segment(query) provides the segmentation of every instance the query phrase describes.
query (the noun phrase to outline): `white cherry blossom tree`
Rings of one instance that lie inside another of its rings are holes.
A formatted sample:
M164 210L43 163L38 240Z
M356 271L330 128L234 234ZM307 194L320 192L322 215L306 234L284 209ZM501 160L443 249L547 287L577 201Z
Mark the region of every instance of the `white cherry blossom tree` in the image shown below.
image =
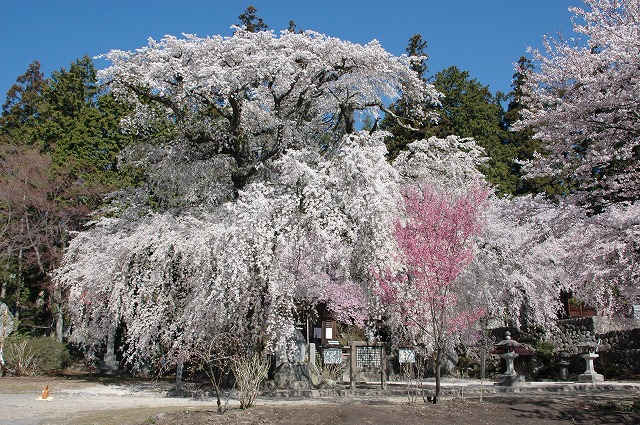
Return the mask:
M529 228L523 253L535 263L535 259L549 265L543 269L555 274L547 278L559 282L559 289L569 290L604 314L612 315L627 312L631 303L638 303L638 265L640 258L637 247L637 207L640 183L638 164L640 149L640 85L640 4L634 0L584 0L585 7L570 8L574 12L573 29L578 38L545 39L545 51L532 50L536 68L527 72L523 114L519 126L534 128L536 137L544 142L544 152L528 165L529 176L555 176L565 185L566 196L555 204L536 199L514 201L510 213L527 219L522 228Z
M72 316L71 339L86 345L101 346L120 326L124 331L124 355L132 364L155 359L169 365L184 361L216 338L234 334L247 349L258 350L287 346L295 329L298 308L325 303L340 320L361 325L370 317L380 315L380 301L375 292L372 265L381 270L401 268L394 227L402 213L401 187L430 185L440 192L458 195L471 186L487 187L477 167L483 160L482 150L471 140L454 136L415 141L390 164L384 142L387 132L355 132L356 113L380 114L386 102L401 95L435 103L440 95L411 70L409 58L389 55L375 42L362 46L310 32L304 34L238 31L231 37L166 37L134 52L113 51L105 56L114 64L99 74L117 96L131 101L135 111L122 124L139 138L122 156L122 161L141 170L145 181L140 187L114 194L111 206L88 228L73 239L53 280L68 296L67 312ZM488 247L524 248L524 242L509 245L508 232L484 235L492 244L476 246L476 257L487 260L462 277L458 299L494 315L513 314L514 308L505 308L506 298L495 295L519 282L520 259L513 254L506 263L511 269L501 275L490 262L506 256L482 254ZM541 278L532 285L521 283L519 304L550 299ZM548 308L535 320L547 320Z
M98 74L107 83L116 96L132 101L137 108L126 122L131 131L144 135L162 123L173 129L178 138L185 138L199 145L207 145L214 154L231 157L234 167L232 178L237 190L241 189L265 161L279 156L288 149L312 147L317 150L329 151L340 141L342 134L355 132L356 113L369 113L377 116L389 100L404 96L424 105L437 101L440 95L431 85L425 84L410 67L410 60L407 56L395 57L384 50L377 41L360 45L308 31L302 34L285 31L280 36L270 31L250 32L237 28L233 36L201 38L188 34L181 38L167 36L160 41L150 40L148 46L132 52L112 51L104 56L114 64ZM416 109L412 114L423 117L432 113Z
M403 95L421 101L437 102L438 92L411 71L409 58L389 55L376 41L363 46L311 32L303 34L263 32L251 33L238 28L232 37L168 36L134 52L113 51L104 56L114 64L98 74L116 96L131 101L135 110L123 123L125 129L138 135L138 141L122 155L123 162L142 169L146 184L114 195L109 215L72 241L55 281L69 294L69 310L74 318L72 337L86 344L101 345L118 325L126 329L127 358L133 362L161 355L171 363L189 356L189 351L225 332L234 333L253 349L284 344L294 330L294 316L298 301L327 303L341 318L361 324L366 316L368 262L385 256L387 250L387 224L395 206L397 173L386 161L382 133L354 134L356 113L379 114L387 100Z
M543 141L546 154L531 165L531 175L555 175L577 189L582 200L599 207L626 200L638 199L640 183L638 160L640 149L640 99L638 95L640 88L640 4L635 0L584 0L585 8L571 8L575 15L573 27L578 39L560 37L556 39L546 38L544 51L532 50L536 70L528 71L523 102L525 106L520 125L535 128L535 137Z

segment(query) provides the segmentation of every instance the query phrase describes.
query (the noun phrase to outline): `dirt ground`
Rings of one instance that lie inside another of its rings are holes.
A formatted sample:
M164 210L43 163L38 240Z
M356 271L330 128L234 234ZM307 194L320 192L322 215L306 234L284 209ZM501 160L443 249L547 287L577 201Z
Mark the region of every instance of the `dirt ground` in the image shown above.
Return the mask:
M640 424L640 415L629 413L602 410L590 404L575 404L568 400L523 399L522 397L502 397L490 397L482 401L476 400L446 399L436 405L428 404L412 404L384 401L386 400L352 401L344 400L334 403L262 405L243 411L236 409L221 416L211 411L193 411L177 412L150 418L145 422L165 425L182 424L310 424L439 424L515 424L522 425L548 423L561 424Z
M270 397L259 397L256 407L240 411L236 400L231 399L230 407L224 415L217 414L215 400L209 396L189 397L171 397L171 382L33 377L29 378L0 378L0 425L87 424L111 425L242 424L426 424L511 424L518 425L541 424L640 424L640 385L609 385L594 387L578 387L534 388L515 393L483 393L482 401L471 385L464 397L449 395L443 397L436 405L423 403L420 398L415 404L409 404L407 398L396 391L395 395L347 395L339 397L313 397L293 399ZM49 385L51 398L47 401L38 400L44 385Z
M337 424L474 424L500 424L529 425L545 423L564 424L640 424L640 414L627 413L607 410L607 404L597 405L590 402L576 402L573 397L554 397L550 400L547 396L502 396L485 397L482 402L476 399L445 398L435 405L422 403L410 404L400 400L349 400L343 399L330 403L307 403L303 402L272 405L259 405L244 411L234 409L222 416L210 411L186 411L148 418L146 423L153 423L161 425L188 424L200 425L209 424L314 424L322 425Z

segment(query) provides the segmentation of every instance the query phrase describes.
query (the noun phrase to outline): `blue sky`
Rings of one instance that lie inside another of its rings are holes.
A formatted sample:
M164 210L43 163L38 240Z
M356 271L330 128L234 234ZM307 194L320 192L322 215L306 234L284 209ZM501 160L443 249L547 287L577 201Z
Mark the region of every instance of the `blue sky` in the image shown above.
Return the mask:
M540 47L543 35L571 34L569 6L582 4L579 0L402 0L395 1L327 0L306 1L262 0L101 0L0 0L0 100L4 101L6 92L33 60L39 60L46 77L54 70L68 67L73 60L86 54L95 56L113 49L132 50L145 45L149 36L159 40L164 34L231 35L230 27L249 4L254 5L271 30L286 29L291 18L301 27L358 43L366 43L376 38L385 49L396 55L403 54L409 37L418 32L428 42L429 76L454 64L494 91L510 91L513 63L525 53L528 46ZM98 68L107 66L103 61L95 61Z

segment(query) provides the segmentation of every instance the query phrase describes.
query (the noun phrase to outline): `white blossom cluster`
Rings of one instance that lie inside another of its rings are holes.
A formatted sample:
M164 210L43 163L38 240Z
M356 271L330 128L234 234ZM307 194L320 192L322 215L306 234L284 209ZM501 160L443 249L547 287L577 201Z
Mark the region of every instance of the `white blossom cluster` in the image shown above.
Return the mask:
M578 39L547 39L545 51L532 51L538 69L528 71L525 90L523 118L516 128L530 127L536 130L535 137L544 142L544 150L527 167L530 176L556 176L566 187L566 195L555 203L529 198L515 200L506 205L505 216L517 217L519 254L522 264L530 264L528 275L544 277L540 284L556 285L605 314L629 313L631 304L640 302L640 283L638 240L638 205L640 182L638 163L640 144L640 5L637 0L584 0L585 8L574 7L573 29Z
M308 31L303 34L284 32L279 35L267 31L252 33L238 28L233 36L201 38L188 34L181 38L167 36L159 41L149 40L149 45L133 52L112 51L104 56L114 64L98 74L116 96L127 100L135 105L134 113L124 121L130 131L143 136L162 123L192 141L212 143L216 152L233 156L239 174L247 174L256 165L291 148L300 149L314 143L317 148L329 149L339 142L341 134L354 132L356 113L363 113L378 116L385 103L400 96L415 100L417 105L436 103L441 95L432 85L424 83L409 67L410 61L407 56L395 57L384 50L377 41L360 45ZM413 115L426 117L434 114L417 107Z
M640 235L639 202L628 205L617 204L597 216L581 207L567 203L557 203L531 196L506 200L497 200L491 204L484 236L479 243L475 261L465 274L474 280L482 278L485 283L477 288L483 293L480 300L497 319L509 318L517 324L537 323L552 331L555 327L557 314L564 312L559 295L564 290L605 316L629 315L631 306L640 302L640 259L638 253L638 239Z
M355 113L366 112L376 115L386 101L402 96L436 103L439 93L410 70L408 57L392 57L375 41L363 46L311 32L303 34L262 32L251 33L238 29L232 37L167 37L134 52L112 51L105 56L114 64L98 74L116 96L133 103L135 112L122 123L127 130L138 135L139 142L125 152L122 160L143 170L148 179L145 187L118 194L109 214L118 218L103 218L72 241L54 280L69 296L68 309L73 318L72 337L86 344L101 345L118 327L125 329L126 356L131 362L159 356L172 361L218 333L233 332L249 344L273 347L292 336L298 303L326 303L341 320L363 324L368 308L369 263L385 260L392 248L388 228L398 204L398 173L385 161L384 133L354 133Z
M247 346L271 347L287 345L293 333L300 307L325 303L340 321L361 324L385 311L375 293L373 270L401 269L393 227L403 215L402 188L426 183L444 192L461 193L468 187L486 184L477 169L484 155L474 141L453 136L416 141L391 164L386 159L385 132L355 132L354 117L361 110L376 115L386 102L399 96L436 102L440 95L410 70L408 57L392 57L375 42L361 46L311 32L303 34L239 31L232 37L166 37L134 52L113 51L105 56L114 63L99 74L116 95L134 103L135 111L123 124L140 138L122 157L144 171L147 185L115 196L114 207L73 239L53 280L68 297L67 312L72 319L71 339L87 345L100 346L119 329L123 330L125 357L132 362L156 360L171 364L222 332L239 336ZM589 282L601 282L592 301L607 312L616 307L612 297L619 292L637 294L628 284L638 279L637 250L637 212L636 204L608 212L599 221L573 209L531 200L510 201L491 198L484 234L476 246L475 260L456 286L461 304L486 309L492 318L547 323L557 314L559 288L589 293ZM589 267L579 267L579 252L588 256ZM628 277L616 272L623 263Z
M73 318L72 336L79 342L101 344L117 326L125 325L129 359L147 359L162 353L168 358L187 353L200 342L223 332L233 332L251 342L272 346L285 343L294 330L296 309L303 301L311 305L325 302L341 321L360 324L376 313L376 299L371 299L371 265L397 267L396 244L393 235L394 222L399 215L401 186L420 180L436 180L452 189L461 182L460 175L453 173L449 178L441 174L447 164L470 175L477 162L473 155L455 157L456 139L416 142L417 147L431 143L450 147L441 150L442 156L403 156L392 165L386 160L385 133L361 132L344 137L339 149L329 155L310 150L290 150L274 162L270 177L247 185L236 200L227 202L216 209L148 214L136 220L125 214L120 218L104 218L71 241L62 266L57 272L55 282L69 294L69 312ZM399 170L423 169L418 176L401 176ZM468 140L463 145L477 151Z
M624 199L637 199L639 194L640 176L638 169L638 153L640 149L640 30L640 5L637 0L585 0L586 8L571 8L575 15L573 28L579 39L545 39L546 51L532 51L538 69L529 71L527 75L526 95L522 102L526 106L520 126L532 126L536 131L535 137L545 142L545 154L530 166L531 175L557 175L577 186L583 196L589 198L598 205L605 205Z

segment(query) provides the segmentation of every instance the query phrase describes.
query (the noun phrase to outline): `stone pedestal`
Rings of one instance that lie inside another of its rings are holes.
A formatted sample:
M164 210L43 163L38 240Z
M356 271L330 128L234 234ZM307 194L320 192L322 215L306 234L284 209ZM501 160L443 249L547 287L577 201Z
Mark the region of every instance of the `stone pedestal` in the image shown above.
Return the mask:
M518 356L519 355L512 351L507 352L498 356L504 359L505 359L506 365L506 370L504 374L505 375L516 375L517 373L515 372L514 365L514 359L518 357Z
M524 384L525 380L524 376L518 375L514 367L514 360L520 355L515 351L523 346L519 343L511 338L510 332L506 332L505 339L494 345L499 352L498 356L506 361L506 371L502 374L498 375L497 380L497 385L502 386L512 386Z
M578 380L581 382L600 382L604 381L603 375L597 373L594 369L594 360L600 356L596 353L600 345L600 339L598 342L590 341L584 342L576 345L582 353L581 357L585 359L586 363L586 371L578 376Z
M599 357L599 355L593 352L589 352L581 355L586 361L586 371L578 376L579 382L601 382L605 380L602 374L598 374L594 369L593 363L595 359Z
M495 385L502 386L508 386L508 387L521 385L525 383L525 379L524 376L516 374L514 375L509 375L503 374L497 376L497 384Z
M562 360L558 362L559 372L559 379L562 381L567 381L568 379L568 368L570 364L567 360Z
M506 369L505 373L497 376L497 385L504 386L513 386L521 384L525 382L525 380L523 376L517 374L514 368L514 359L518 357L518 354L512 351L507 352L499 355L499 357L505 359L506 365Z

